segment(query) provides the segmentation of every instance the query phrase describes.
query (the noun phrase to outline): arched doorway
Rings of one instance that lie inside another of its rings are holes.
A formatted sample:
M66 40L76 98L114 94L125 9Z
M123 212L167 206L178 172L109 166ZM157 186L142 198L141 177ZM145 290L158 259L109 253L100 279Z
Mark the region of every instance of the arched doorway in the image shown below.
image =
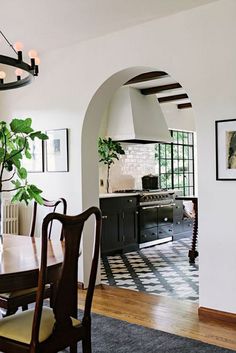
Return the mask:
M132 68L121 71L110 77L96 92L91 101L87 110L84 122L82 136L82 181L83 203L83 209L93 204L98 204L99 196L99 182L98 167L97 144L99 130L103 114L110 100L115 92L128 81L137 76L148 72L152 72L155 70L148 68L139 67L137 68ZM88 254L90 254L92 245L85 235L83 243L83 253L87 255L83 257L83 267L84 265L83 280L85 287L87 284L87 273L89 258ZM98 277L98 282L100 281L100 277Z

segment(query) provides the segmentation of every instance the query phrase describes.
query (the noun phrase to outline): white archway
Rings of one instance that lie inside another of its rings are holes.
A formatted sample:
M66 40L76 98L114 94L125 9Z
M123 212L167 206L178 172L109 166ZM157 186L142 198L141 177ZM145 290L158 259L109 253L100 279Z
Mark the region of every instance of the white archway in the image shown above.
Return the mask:
M97 90L91 100L87 109L85 116L82 130L81 151L82 191L82 208L85 209L93 205L99 206L99 173L98 162L97 141L103 115L112 97L116 91L128 81L134 77L147 72L157 71L157 68L143 67L133 67L122 70L116 73L106 80ZM92 232L92 228L88 225L84 231L83 246L83 254L87 254L81 258L83 264L80 269L80 277L86 288L87 286L90 267L89 267L92 251L92 246L91 237L88 236ZM98 284L100 281L100 273L98 276Z

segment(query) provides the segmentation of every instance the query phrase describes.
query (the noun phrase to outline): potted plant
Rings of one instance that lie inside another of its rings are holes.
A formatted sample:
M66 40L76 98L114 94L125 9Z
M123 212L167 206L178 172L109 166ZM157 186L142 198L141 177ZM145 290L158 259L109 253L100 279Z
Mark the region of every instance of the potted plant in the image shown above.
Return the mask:
M119 155L124 155L125 153L120 143L116 141L113 141L110 137L106 138L108 139L99 137L98 144L98 151L100 159L99 162L103 162L107 167L107 174L106 187L107 193L109 193L110 179L110 171L111 165L115 163L115 160L119 160Z
M31 159L30 145L28 141L38 139L45 140L49 137L40 131L34 131L32 127L32 121L29 117L25 119L13 119L9 124L4 121L0 121L0 203L1 201L1 193L6 192L13 192L12 202L23 201L27 204L31 200L35 200L37 203L42 204L43 200L41 196L42 191L35 185L28 183L27 176L27 171L22 164L23 157ZM0 217L1 219L1 212ZM1 236L1 229L0 234Z

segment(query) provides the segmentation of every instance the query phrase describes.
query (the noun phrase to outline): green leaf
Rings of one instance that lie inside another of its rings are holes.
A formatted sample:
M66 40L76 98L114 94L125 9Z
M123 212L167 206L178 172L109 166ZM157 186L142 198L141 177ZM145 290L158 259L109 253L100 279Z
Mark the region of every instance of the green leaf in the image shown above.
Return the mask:
M13 202L22 201L22 199L21 199L24 192L24 189L23 188L19 190L19 192L18 190L14 196L13 196L11 201Z
M114 159L119 159L119 155L124 154L125 154L125 152L122 147L120 143L116 141L113 141L109 136L108 139L103 139L100 137L99 136L98 143L98 151L100 159L99 162L103 162L105 164L110 165L114 163Z
M23 133L28 134L34 131L33 130L31 127L32 121L32 119L31 118L30 118L23 119L13 119L11 123L10 124L11 131L15 133Z
M21 167L21 168L17 170L17 175L18 173L19 178L24 179L28 178L27 177L27 170L23 167Z
M3 149L1 146L0 151L0 161L2 161L5 153L4 147Z
M29 186L31 190L35 193L42 193L42 190L41 190L34 185L32 184Z
M33 141L35 138L36 137L42 140L47 140L48 138L48 136L40 131L38 131L31 133L29 136Z
M7 171L9 172L13 170L13 162L11 161L7 161L4 166Z
M16 187L14 188L18 188L22 185L21 184L19 180L12 180L11 183Z
M19 150L14 149L14 151L13 149L8 157L7 155L7 159L18 159L16 160L22 159L22 152Z
M11 161L11 163L15 165L17 169L20 169L21 165L20 159L19 161L17 158L13 157Z
M37 203L42 204L43 204L43 200L40 194L41 192L42 194L42 190L39 189L34 185L33 184L28 186L28 191L31 196Z
M29 150L25 150L25 156L26 158L31 159L32 157L32 156Z

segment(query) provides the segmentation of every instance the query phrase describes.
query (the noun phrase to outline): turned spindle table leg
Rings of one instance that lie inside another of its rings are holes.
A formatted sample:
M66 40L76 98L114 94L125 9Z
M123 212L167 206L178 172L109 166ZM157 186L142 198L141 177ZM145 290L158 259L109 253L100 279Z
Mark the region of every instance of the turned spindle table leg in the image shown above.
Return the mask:
M197 198L193 198L192 200L194 213L193 230L192 239L192 246L190 251L189 249L189 253L188 255L190 264L191 263L195 263L195 259L198 255L198 251L196 251L196 247L198 235L198 202Z

